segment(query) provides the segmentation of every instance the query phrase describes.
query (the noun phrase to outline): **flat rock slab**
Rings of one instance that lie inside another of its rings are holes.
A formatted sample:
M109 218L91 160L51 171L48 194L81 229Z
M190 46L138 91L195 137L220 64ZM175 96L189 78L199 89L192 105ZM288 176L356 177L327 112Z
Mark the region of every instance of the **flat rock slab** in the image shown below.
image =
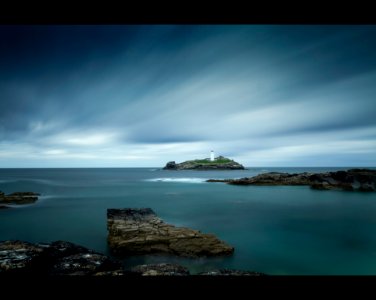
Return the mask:
M135 209L126 208L124 209L107 209L108 241L109 247L114 254L119 255L133 255L157 253L168 254L190 257L231 255L235 249L219 239L215 235L201 233L200 231L182 227L177 227L167 224L156 215L153 210L149 208Z

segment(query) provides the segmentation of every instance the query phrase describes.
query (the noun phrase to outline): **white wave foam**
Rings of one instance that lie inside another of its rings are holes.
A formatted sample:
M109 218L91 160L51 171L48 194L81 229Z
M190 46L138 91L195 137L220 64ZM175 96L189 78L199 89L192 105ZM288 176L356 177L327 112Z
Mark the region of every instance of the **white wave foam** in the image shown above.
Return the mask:
M0 180L0 185L2 183L6 183L17 182L17 180Z
M146 181L157 182L170 182L187 183L202 183L206 181L208 179L204 178L155 178L151 179L147 179Z

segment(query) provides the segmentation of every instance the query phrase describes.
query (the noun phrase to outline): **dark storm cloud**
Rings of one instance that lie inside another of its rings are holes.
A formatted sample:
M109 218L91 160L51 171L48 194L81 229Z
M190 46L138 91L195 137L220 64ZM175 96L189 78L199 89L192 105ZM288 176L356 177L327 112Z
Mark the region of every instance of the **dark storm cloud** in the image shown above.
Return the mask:
M205 155L213 148L220 154L232 156L250 165L326 164L329 160L339 164L376 164L375 114L376 72L376 26L154 26L104 26L0 26L0 164L6 167L26 163L36 166L73 165L85 161L84 165L113 166L161 165L169 158L179 160Z

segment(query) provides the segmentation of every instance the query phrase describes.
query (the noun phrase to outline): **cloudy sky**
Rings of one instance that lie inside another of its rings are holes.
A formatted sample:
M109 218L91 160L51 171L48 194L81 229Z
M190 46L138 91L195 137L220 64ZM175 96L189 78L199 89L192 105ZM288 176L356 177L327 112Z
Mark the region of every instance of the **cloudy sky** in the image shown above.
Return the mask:
M137 26L4 26L0 27L0 167L159 167L171 160L179 162L189 159L208 157L210 150L233 159L247 166L376 166L376 26L329 26L227 25L165 26L159 25Z

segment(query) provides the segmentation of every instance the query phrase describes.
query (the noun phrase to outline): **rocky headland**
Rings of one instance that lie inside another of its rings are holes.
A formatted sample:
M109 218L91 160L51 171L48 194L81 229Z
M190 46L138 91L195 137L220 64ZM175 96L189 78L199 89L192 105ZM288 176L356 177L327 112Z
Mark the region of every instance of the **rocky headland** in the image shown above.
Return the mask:
M180 163L175 163L175 161L169 161L163 169L166 170L245 170L244 166L228 158L221 156L219 156L212 161L208 158L199 160L191 160Z
M219 239L215 235L201 233L200 231L182 227L176 227L173 225L167 224L156 215L151 208L135 209L126 208L128 209L107 209L108 243L113 254L120 255L149 254L153 253L168 254L190 257L231 255L235 249Z
M3 208L10 208L6 205L18 205L31 204L37 201L40 194L32 192L16 192L6 195L2 192L0 190L0 209Z
M358 191L376 191L376 170L362 169L351 169L346 171L342 171L319 173L307 173L309 172L291 174L287 173L272 172L260 174L254 177L235 179L226 179L222 180L218 179L210 179L206 182L223 182L235 185L263 185L267 186L286 185L307 185L314 189L323 190L335 190Z

